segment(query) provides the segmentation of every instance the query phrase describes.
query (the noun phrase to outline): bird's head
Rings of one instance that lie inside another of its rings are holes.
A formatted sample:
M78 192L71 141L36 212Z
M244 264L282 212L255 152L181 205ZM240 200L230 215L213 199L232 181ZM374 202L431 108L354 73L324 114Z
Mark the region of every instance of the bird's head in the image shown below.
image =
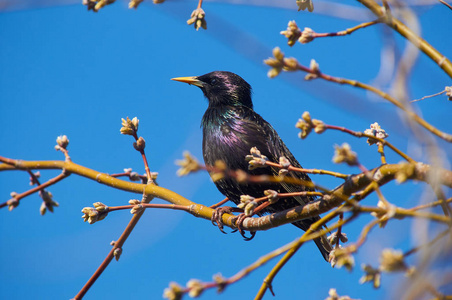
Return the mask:
M253 107L251 96L251 86L241 77L231 72L221 71L215 71L201 76L172 78L172 80L183 82L197 86L201 89L208 100L211 107L218 106L245 106L252 109Z

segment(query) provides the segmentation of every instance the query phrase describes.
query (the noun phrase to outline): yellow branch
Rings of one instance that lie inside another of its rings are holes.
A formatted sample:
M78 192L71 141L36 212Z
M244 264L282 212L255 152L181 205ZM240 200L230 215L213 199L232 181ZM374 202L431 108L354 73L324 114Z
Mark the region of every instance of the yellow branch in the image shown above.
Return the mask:
M0 171L43 169L54 169L65 170L66 174L74 173L108 186L119 189L139 194L145 194L156 197L177 205L190 206L189 212L195 216L210 220L214 210L206 206L195 203L176 193L165 188L150 184L146 185L122 180L77 164L71 161L30 161L14 160L0 157L0 161L9 162L0 164ZM342 204L348 196L361 190L369 185L371 181L366 174L362 173L350 177L345 183L337 187L331 195L325 195L322 202L314 202L288 210L257 218L246 218L242 225L243 229L253 231L265 230L311 217L316 216ZM440 183L447 186L452 187L452 171L441 169L434 170L428 165L418 163L415 165L414 172L407 179L426 181L430 172L439 172ZM399 171L403 170L404 166L399 164L385 165L370 171L377 182L380 186L394 179L395 174ZM222 218L224 225L235 229L234 215L229 214L224 214Z
M452 77L452 64L450 60L439 52L431 45L426 41L420 37L404 24L399 20L392 16L388 17L386 14L384 9L378 3L373 0L357 0L373 12L377 17L382 19L382 21L408 40L414 45L418 48L429 57L448 74L451 79Z
M98 182L98 183L129 192L140 194L146 193L148 195L156 197L177 205L190 206L190 214L210 220L214 210L203 205L195 203L176 193L168 189L152 184L146 185L127 181L116 178L104 173L82 166L71 161L29 161L6 159L2 159L2 161L8 161L8 164L0 164L0 171L22 170L43 169L48 169L65 170L67 174L73 173ZM223 221L225 225L235 228L232 220L235 216L228 214L223 214Z

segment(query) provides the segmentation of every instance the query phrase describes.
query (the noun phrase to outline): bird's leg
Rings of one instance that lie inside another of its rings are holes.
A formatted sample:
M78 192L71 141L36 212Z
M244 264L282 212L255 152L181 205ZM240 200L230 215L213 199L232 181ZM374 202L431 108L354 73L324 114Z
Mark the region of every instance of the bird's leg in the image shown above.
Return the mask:
M228 206L223 206L225 207L217 207L212 215L211 221L213 225L218 227L222 233L226 234L223 229L224 228L222 218L223 214L227 213L229 214L233 212L244 212L241 209ZM227 202L223 200L222 202Z
M250 237L246 237L245 235L245 231L242 228L243 221L248 217L245 213L241 213L243 214L238 215L235 220L235 224L238 230L246 242L251 240L255 237L256 233L257 232L251 231L250 232L251 236Z
M242 225L244 221L247 217L250 217L258 213L264 209L272 203L269 201L265 201L254 209L253 214L248 216L244 213L240 214L236 219L236 226L240 233L244 238L247 241L253 239L256 233L257 232L249 232L251 233L251 237L247 237L245 236L245 232L242 228Z
M212 216L211 221L213 225L218 227L222 233L226 234L223 224L222 219L223 214L227 213L238 212L242 213L235 218L235 224L237 228L234 232L238 230L247 242L255 237L256 232L252 232L250 237L245 237L245 232L242 228L243 221L248 217L252 217L244 214L242 209L227 206L223 207L218 207L230 200L227 198L209 207L215 209L215 210ZM256 214L271 204L269 201L265 201L254 209L253 215ZM265 199L260 199L261 202Z
M219 207L228 201L229 201L229 198L227 196L226 198L219 202L209 207L215 210L212 216L211 221L214 226L219 226L217 227L221 230L220 231L226 234L223 230L222 215L227 212L229 213L231 207L226 207L221 210L217 208Z

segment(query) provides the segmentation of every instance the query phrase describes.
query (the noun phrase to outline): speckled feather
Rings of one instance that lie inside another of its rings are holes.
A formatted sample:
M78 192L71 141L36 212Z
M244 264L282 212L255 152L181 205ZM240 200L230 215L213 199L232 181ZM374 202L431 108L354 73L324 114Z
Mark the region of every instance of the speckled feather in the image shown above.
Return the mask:
M255 147L271 161L278 162L281 156L285 156L293 166L301 168L301 166L283 142L273 127L254 111L251 96L251 86L239 76L230 72L216 71L196 77L204 94L208 100L209 105L202 119L203 139L203 156L206 165L214 165L217 160L223 161L229 169L234 170L241 169L252 175L277 175L279 170L271 167L248 170L248 163L245 159L246 155L250 154L250 148ZM270 189L283 193L314 190L303 186L275 183L249 184L240 184L232 179L222 179L215 183L220 192L236 204L240 203L240 195L250 195L254 197L262 197L265 190ZM276 203L269 206L263 213L271 213L284 210L313 201L314 197L294 197L279 199ZM324 236L314 241L327 261L331 247ZM292 224L306 231L311 224L320 218L316 217L293 223ZM290 176L304 180L310 181L309 176L304 173L289 172L286 176Z

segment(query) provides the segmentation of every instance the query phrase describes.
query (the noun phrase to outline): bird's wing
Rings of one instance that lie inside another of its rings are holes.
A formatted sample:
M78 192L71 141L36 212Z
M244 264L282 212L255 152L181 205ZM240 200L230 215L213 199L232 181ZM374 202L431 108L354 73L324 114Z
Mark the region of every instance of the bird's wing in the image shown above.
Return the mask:
M261 116L254 112L253 114L249 114L248 118L244 118L243 122L246 122L246 133L244 133L243 140L248 141L248 154L251 147L257 147L262 154L266 156L270 161L278 163L281 156L287 157L293 167L301 168L301 166L270 124L264 120ZM284 189L279 191L288 193L313 190L312 188L283 182L279 184ZM258 174L264 174L276 176L279 174L279 169L274 167L268 168L260 168L253 171ZM293 172L289 172L286 176L306 181L311 181L309 177L305 173ZM299 204L304 204L314 199L311 197L300 197L294 197Z

